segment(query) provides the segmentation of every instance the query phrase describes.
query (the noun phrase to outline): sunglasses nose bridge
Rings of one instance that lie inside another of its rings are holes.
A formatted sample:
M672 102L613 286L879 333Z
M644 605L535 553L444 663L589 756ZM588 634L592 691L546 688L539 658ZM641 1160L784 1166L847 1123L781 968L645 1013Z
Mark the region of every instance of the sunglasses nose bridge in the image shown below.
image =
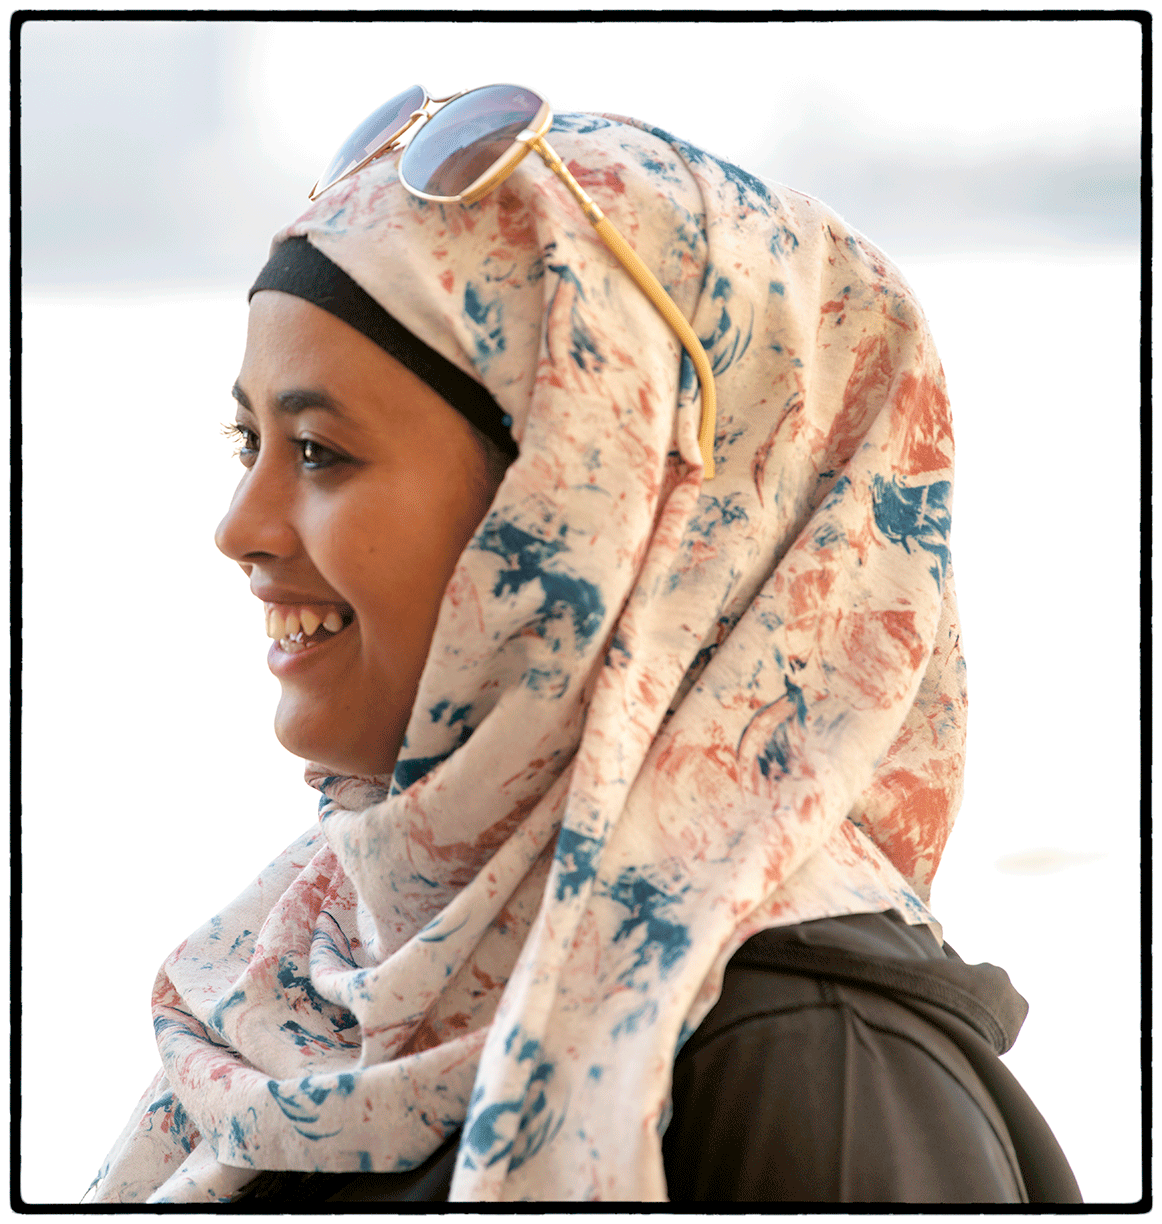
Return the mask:
M409 139L413 140L428 122L448 103L464 95L458 93L445 98L433 98L426 95L423 104L417 109L411 113L392 138L391 147L398 147L400 141L410 129L414 128Z

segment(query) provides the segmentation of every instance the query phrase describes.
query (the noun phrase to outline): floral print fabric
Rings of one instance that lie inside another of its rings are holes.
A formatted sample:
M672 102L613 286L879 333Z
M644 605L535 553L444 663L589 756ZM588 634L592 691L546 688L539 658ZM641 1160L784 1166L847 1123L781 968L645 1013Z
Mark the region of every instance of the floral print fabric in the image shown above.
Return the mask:
M604 247L560 182L534 157L474 207L419 202L399 187L392 155L332 190L274 241L303 234L413 332L484 384L510 415L520 452L450 581L394 777L345 779L307 770L322 795L320 823L275 860L240 898L177 948L160 971L152 1003L163 1066L103 1170L98 1202L228 1200L261 1168L403 1171L462 1127L452 1197L472 1200L664 1200L660 1145L674 1053L714 1003L728 957L759 928L894 907L911 922L930 922L927 893L961 797L965 699L949 550L953 442L941 368L920 308L890 262L815 200L760 180L658 130L614 117L558 116L549 138L570 169L660 279L701 338L714 368L718 400L715 479L703 482L697 439L701 397L693 368L669 328Z

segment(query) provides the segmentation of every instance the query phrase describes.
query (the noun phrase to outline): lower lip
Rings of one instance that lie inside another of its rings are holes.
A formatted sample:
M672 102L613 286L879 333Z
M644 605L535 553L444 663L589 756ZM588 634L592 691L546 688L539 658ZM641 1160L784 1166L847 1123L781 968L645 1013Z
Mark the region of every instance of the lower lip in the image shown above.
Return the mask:
M331 647L345 637L351 626L347 625L340 632L316 645L311 645L304 649L296 650L292 652L284 651L277 640L272 643L267 657L268 667L273 674L279 677L291 675L311 666L319 658L330 653Z

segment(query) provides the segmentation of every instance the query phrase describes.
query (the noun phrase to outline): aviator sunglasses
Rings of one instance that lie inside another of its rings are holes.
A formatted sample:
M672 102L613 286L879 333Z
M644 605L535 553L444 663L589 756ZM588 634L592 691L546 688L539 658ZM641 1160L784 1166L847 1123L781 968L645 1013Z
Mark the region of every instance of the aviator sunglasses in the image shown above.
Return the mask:
M422 87L414 86L387 101L359 125L344 142L311 191L311 200L400 145L401 136L416 127L399 160L399 181L413 196L435 202L473 204L503 182L531 149L535 151L572 193L601 239L662 315L693 361L702 391L702 410L698 441L707 480L714 475L713 449L716 401L711 365L698 338L665 289L576 180L543 138L553 122L550 104L532 90L514 85L489 85L438 99L430 97Z

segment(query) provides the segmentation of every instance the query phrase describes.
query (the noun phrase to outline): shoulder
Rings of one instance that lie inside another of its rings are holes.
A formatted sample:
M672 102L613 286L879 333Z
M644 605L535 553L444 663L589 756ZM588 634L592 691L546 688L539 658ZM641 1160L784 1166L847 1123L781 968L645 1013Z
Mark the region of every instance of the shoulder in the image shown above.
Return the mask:
M760 933L741 947L726 967L720 999L678 1054L673 1070L671 1119L662 1141L669 1197L673 1201L850 1201L852 1176L870 1201L942 1201L942 1193L985 1195L980 1201L1007 1201L1013 1164L1002 1119L948 1026L974 1029L991 1059L1004 1044L991 1006L974 978L992 966L968 966L947 956L926 928L909 927L885 913L822 920ZM985 1153L972 1167L1003 1173L999 1185L953 1185L960 1162L947 1158L948 1135ZM884 1154L889 1148L896 1158L886 1164L927 1171L919 1184L885 1170Z
M783 1162L795 1163L799 1144L786 1121L796 1115L793 1084L821 1086L824 1068L810 1065L828 1043L820 1038L830 1006L825 985L811 977L732 962L727 968L719 1001L680 1051L673 1070L671 1119L663 1138L663 1155L670 1201L773 1201L787 1198Z

